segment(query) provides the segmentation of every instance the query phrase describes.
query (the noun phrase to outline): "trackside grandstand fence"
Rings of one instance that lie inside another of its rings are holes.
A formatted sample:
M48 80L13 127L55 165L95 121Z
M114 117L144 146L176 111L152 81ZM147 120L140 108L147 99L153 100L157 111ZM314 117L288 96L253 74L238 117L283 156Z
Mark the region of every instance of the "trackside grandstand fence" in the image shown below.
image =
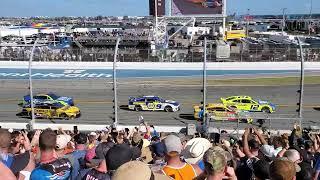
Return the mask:
M261 114L254 114L250 115L250 118L253 119L253 125L256 125L268 130L272 130L273 128L280 127L290 130L297 123L302 125L302 127L309 127L313 124L306 124L311 122L306 122L302 121L302 116L296 113L286 114L269 114L263 113ZM238 117L238 120L234 122L223 120L219 120L213 117L209 119L207 124L211 127L218 129L233 129L234 131L239 133L239 130L249 126L245 120L247 117L241 118L243 117ZM205 76L206 78L205 69L205 63L210 55L210 48L203 48L204 53L203 57L202 62L204 62L204 72L203 76L204 80L204 86L205 84ZM117 118L121 119L121 115L118 114L117 110L114 111L114 124L120 124L125 125ZM117 88L114 88L115 93L113 95L114 104L115 108L118 108L117 101ZM114 62L117 62L121 60L120 55L117 56L117 51L113 52L114 57L113 58ZM200 124L200 122L198 122L194 119L191 121L186 121L185 124L189 123ZM34 58L33 53L31 53L30 59L29 59L31 63ZM115 75L114 78L113 85L116 85L117 80ZM33 89L29 86L30 94L33 95ZM205 93L204 94L203 103L207 104L206 102ZM34 117L31 121L31 129L33 123ZM30 64L29 71L33 68ZM30 78L30 86L33 80ZM35 43L34 49L38 48ZM181 121L184 121L186 119L181 118ZM303 52L299 55L303 57ZM201 92L199 92L199 97L201 96ZM226 118L221 119L228 119L228 117L224 117ZM115 63L114 70L115 70L116 65ZM205 85L203 88L205 91ZM36 52L32 50L31 52ZM209 53L207 54L207 49ZM105 125L110 125L109 123ZM301 60L299 57L299 61ZM199 100L200 103L200 97ZM31 75L31 70L30 73ZM208 129L210 128L205 128Z
M217 58L217 54L215 48L207 48L207 62L278 62L293 61L300 62L300 55L299 48L285 47L271 47L267 48L253 47L248 48L238 47L231 47L230 58ZM159 57L156 52L155 52L150 49L119 48L118 55L118 61L121 62L203 62L203 48L183 49L178 47L166 50L164 56ZM96 48L70 49L49 49L45 47L37 47L34 52L33 61L70 61L101 62L113 62L114 54L114 49ZM28 61L30 58L32 47L0 47L0 61ZM320 48L304 48L303 50L306 62L320 62Z

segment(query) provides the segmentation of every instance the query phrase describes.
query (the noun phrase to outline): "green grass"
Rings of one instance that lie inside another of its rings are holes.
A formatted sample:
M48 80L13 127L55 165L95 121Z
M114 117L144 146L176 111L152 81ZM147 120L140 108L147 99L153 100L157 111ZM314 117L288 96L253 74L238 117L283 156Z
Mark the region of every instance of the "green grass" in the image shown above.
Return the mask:
M213 79L208 80L208 84L211 85L213 84L218 85L245 85L256 86L254 85L261 86L271 86L290 85L299 85L300 83L300 77L274 77L270 78L260 78L240 79L229 79L211 80ZM320 76L309 76L304 78L304 84L320 84Z

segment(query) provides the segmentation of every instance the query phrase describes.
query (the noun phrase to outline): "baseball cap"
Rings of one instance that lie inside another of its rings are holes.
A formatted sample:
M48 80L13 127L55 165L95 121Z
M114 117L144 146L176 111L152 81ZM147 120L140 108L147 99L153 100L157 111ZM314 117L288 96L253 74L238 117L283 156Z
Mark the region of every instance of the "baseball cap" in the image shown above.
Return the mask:
M129 146L125 144L118 144L120 145L115 145L108 151L105 160L106 158L106 163L109 171L110 170L115 170L123 164L132 160L133 156L133 153L130 147L131 146Z
M130 161L120 166L115 172L112 178L112 180L123 180L127 179L134 180L148 180L152 179L157 180L170 180L170 178L169 177L162 174L154 173L151 170L146 163L145 163L138 161Z
M218 152L225 156L226 160L227 161L231 161L233 157L231 153L230 152L223 149L222 147L218 146L213 146L211 149L214 151Z
M65 148L65 146L66 148L71 139L71 136L70 135L60 134L62 135L57 135L56 144L56 149L60 150Z
M193 138L186 143L185 148L182 152L182 154L184 157L186 162L190 163L191 164L195 164L200 160L202 159L204 154L211 146L211 144L209 140L202 138Z
M276 152L273 146L267 145L262 145L260 149L260 150L263 154L264 155L267 157L272 158L276 157Z
M225 157L221 152L217 151L212 148L211 148L207 150L204 155L203 160L205 164L205 168L207 172L207 173L211 174L218 173L223 171L227 165L227 161Z
M182 146L180 138L174 135L170 135L166 137L163 142L164 142L165 150L165 151L167 154L171 152L176 152L180 154L182 150Z
M93 136L97 136L97 133L96 132L92 132L88 135Z

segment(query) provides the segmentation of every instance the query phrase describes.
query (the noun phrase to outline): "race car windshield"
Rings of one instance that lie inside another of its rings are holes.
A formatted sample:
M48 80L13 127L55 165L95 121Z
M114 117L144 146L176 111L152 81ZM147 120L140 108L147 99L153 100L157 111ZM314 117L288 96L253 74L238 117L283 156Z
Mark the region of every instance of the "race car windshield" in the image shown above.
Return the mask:
M53 100L54 98L54 100L59 98L60 97L52 93L49 93L48 96L50 96Z
M55 103L52 105L58 108L63 108L61 107L65 106L60 103Z
M235 99L235 97L231 97L226 99L228 101L229 101L233 99Z

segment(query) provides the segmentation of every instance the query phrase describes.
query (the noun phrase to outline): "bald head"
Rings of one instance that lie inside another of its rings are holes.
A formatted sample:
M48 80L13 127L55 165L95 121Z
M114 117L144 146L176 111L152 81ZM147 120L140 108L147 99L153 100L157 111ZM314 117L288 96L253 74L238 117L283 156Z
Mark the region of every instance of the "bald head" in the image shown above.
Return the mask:
M300 153L296 150L294 149L290 149L288 150L284 153L284 157L285 157L289 160L293 162L298 163L297 160L298 162L301 158L300 157Z

